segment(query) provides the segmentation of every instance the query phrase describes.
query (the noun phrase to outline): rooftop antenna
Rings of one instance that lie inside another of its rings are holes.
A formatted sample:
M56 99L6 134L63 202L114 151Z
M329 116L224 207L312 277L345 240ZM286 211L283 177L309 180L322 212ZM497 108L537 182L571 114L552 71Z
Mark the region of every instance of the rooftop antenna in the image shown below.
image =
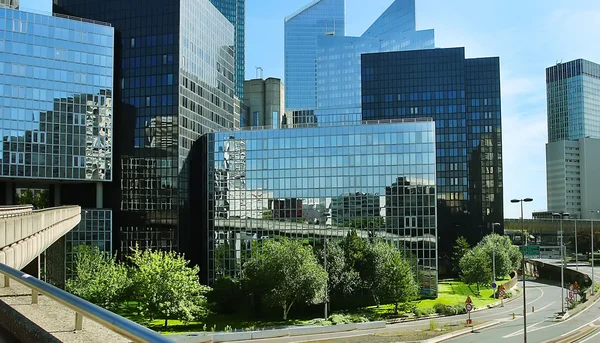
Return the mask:
M262 67L255 67L256 69L256 78L258 78L262 79L263 77L263 71L264 71ZM259 72L260 69L260 73ZM260 75L260 78L259 76Z

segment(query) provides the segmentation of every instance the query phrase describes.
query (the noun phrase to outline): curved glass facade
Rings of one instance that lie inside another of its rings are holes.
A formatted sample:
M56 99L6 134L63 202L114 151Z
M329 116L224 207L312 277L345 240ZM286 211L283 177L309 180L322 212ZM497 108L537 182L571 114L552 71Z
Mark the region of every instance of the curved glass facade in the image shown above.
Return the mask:
M107 24L87 22L20 11L0 8L0 135L2 142L0 149L0 176L38 179L112 181L113 60L114 30Z
M429 120L405 122L368 123L355 125L211 133L201 138L199 164L204 167L198 180L200 186L197 193L208 197L199 201L199 213L207 213L188 240L201 243L189 257L194 262L201 262L201 275L209 281L222 274L239 276L243 264L265 240L287 237L301 239L314 246L322 246L325 239L341 241L352 228L362 237L378 237L393 243L418 265L417 274L424 294L435 294L437 279L435 140L434 123Z
M345 36L345 0L316 0L285 19L284 30L285 85L286 103L285 110L314 110L316 106L316 73L317 37L324 35Z

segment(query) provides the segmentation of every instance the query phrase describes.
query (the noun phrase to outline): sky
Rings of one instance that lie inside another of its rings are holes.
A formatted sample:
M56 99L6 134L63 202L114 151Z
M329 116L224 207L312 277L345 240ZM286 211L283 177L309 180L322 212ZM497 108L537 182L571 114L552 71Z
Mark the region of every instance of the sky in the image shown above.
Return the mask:
M501 1L461 0L416 0L417 29L435 29L435 43L438 48L465 47L467 57L499 56L501 65L502 116L503 126L504 204L505 218L520 218L520 206L510 203L510 199L530 197L535 201L524 205L525 218L530 218L533 211L546 209L545 145L547 140L545 69L559 62L582 58L600 63L600 0L579 0L575 2L560 0L505 0ZM283 31L284 18L313 0L246 0L246 79L257 77L255 67L259 66L264 69L264 77L284 78ZM389 0L346 0L346 35L360 36L368 27L393 1Z

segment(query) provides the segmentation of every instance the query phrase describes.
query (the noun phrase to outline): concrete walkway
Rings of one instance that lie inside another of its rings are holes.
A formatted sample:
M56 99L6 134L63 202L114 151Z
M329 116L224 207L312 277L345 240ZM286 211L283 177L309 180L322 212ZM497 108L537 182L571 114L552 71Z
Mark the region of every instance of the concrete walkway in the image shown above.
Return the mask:
M129 342L129 340L110 330L86 318L83 321L83 330L74 333L75 319L75 312L40 294L38 304L31 305L31 290L15 281L11 281L9 288L0 288L0 325L11 331L20 341L67 342L85 342L112 343ZM10 308L19 313L11 312Z

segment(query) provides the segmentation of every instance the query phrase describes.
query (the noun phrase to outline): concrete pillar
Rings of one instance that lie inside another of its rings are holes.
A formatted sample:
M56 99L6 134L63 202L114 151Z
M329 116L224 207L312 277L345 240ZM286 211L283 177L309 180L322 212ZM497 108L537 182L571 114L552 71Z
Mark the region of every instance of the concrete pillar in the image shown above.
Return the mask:
M103 208L103 183L99 182L97 183L96 184L96 208L100 209Z
M61 185L59 184L55 184L53 187L53 207L56 207L61 205Z
M26 266L22 269L23 272L33 276L37 278L39 278L40 274L40 257L38 256Z
M6 182L5 185L5 201L6 205L14 205L15 199L15 190L14 183L12 182Z

